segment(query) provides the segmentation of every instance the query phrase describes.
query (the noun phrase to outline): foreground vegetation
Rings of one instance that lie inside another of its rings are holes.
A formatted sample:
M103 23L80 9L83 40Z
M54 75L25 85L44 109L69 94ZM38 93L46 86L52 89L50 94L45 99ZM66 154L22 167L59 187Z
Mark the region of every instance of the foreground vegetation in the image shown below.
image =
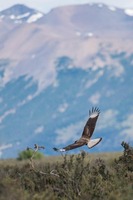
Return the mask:
M122 145L124 149L123 154L117 154L115 158L110 158L106 156L107 154L103 156L99 155L94 155L94 158L88 154L82 151L79 155L64 156L62 157L60 156L58 160L43 159L39 161L34 160L33 157L28 161L16 161L10 160L4 161L0 161L0 200L8 200L6 199L15 200L81 200L132 200L133 196L133 148L127 144L123 142Z

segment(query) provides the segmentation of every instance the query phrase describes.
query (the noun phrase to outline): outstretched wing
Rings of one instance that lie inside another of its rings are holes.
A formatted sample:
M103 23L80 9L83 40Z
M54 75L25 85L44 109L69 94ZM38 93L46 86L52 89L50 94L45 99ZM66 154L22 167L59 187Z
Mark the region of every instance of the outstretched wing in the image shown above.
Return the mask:
M57 149L59 148L52 148L56 151L58 151L63 152L77 148L82 146L86 144L86 142L84 141L79 141L77 142L76 142L67 146L63 148Z
M100 113L100 111L96 106L94 109L93 107L91 111L89 111L89 117L88 121L87 121L83 131L82 136L87 137L89 137L89 139L92 135L94 131L98 117Z

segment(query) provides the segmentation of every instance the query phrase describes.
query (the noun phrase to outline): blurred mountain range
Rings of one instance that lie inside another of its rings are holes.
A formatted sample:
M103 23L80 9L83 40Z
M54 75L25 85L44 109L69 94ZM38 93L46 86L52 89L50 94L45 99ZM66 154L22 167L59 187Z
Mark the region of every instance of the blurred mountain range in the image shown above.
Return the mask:
M0 12L0 154L1 158L7 158L16 157L18 153L23 150L28 146L32 147L35 143L46 146L45 155L56 155L51 147L62 147L72 142L80 137L92 106L99 106L101 113L93 137L103 137L103 141L97 146L89 151L86 146L80 149L93 152L104 151L121 151L121 141L133 143L133 102L132 104L133 95L133 10L129 9L119 9L115 7L110 7L103 4L90 4L60 7L52 10L47 14L38 11L27 7L24 5L18 4ZM78 150L71 152L78 152Z

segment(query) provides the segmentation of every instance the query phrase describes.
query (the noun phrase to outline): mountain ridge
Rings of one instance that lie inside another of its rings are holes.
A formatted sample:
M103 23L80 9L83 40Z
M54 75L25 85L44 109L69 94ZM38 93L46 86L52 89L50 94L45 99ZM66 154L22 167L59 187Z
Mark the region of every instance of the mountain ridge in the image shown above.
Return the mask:
M90 5L61 7L53 10L46 15L44 13L40 18L36 18L31 23L27 23L27 19L35 14L24 17L22 23L15 23L15 19L5 20L5 18L1 18L0 25L1 34L0 39L0 125L1 132L0 139L0 150L2 158L16 157L18 152L35 143L42 145L48 144L46 150L46 154L53 155L52 147L65 145L79 137L83 127L88 117L88 113L92 106L98 106L101 110L100 117L94 134L103 138L102 143L90 151L119 151L121 140L125 139L132 142L132 127L133 109L131 100L133 91L131 87L132 83L132 76L133 50L132 46L133 28L132 29L133 17L125 14L124 10L112 8L112 12L106 5L96 4L92 6ZM93 17L97 14L97 18Z

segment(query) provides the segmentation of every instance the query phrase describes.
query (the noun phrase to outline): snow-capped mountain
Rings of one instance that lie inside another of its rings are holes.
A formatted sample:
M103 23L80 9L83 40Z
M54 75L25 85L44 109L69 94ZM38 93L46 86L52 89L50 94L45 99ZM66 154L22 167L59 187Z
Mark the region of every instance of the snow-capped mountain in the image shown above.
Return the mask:
M35 15L37 16L39 12L22 5L16 5L6 10L0 12L0 110L0 153L2 158L12 157L16 157L18 152L35 143L46 146L45 154L49 155L54 154L52 147L57 146L61 147L72 142L80 137L83 128L89 114L89 110L93 106L99 106L101 113L93 137L103 137L103 142L90 151L114 151L122 149L120 145L122 140L133 143L133 127L132 123L133 117L133 106L132 101L133 95L133 91L132 87L133 81L132 75L133 71L133 49L132 45L133 33L133 18L131 9L124 10L100 4L86 4L82 5L60 7L52 10L47 14L42 14L35 20L30 20ZM15 20L21 20L21 23L16 23ZM89 151L86 147L81 149Z
M16 5L15 5L7 9L0 12L0 19L9 20L15 23L20 24L24 22L31 23L37 20L43 16L44 15L43 13L30 8L24 5L18 4Z

